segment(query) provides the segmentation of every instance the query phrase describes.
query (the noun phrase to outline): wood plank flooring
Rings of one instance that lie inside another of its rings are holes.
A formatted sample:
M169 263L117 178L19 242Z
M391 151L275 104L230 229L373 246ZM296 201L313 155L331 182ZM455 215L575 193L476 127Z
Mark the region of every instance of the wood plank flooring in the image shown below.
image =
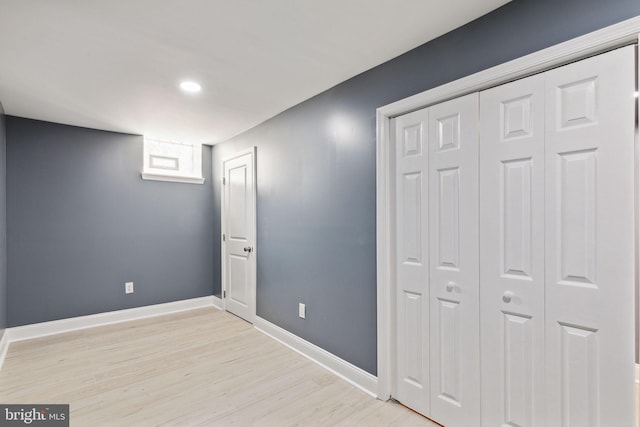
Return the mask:
M376 400L279 343L255 330L251 325L228 313L208 308L164 316L78 331L11 344L4 366L0 372L0 403L70 403L72 426L333 426L438 426L425 418L395 403Z

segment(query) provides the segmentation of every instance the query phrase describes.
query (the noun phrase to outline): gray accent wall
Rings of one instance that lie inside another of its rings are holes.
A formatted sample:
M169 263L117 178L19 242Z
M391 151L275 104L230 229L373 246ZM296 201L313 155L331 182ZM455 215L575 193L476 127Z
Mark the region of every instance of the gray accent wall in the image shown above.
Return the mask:
M8 306L8 323L10 327L97 313L212 295L213 285L213 195L211 181L211 147L203 147L203 173L207 180L204 185L145 181L139 176L142 166L142 136L109 132L6 116L7 152ZM134 281L135 292L125 296L123 284L128 281Z
M2 105L0 102L0 338L2 337L7 326L7 250L6 227L6 116Z
M257 146L257 200L258 226L257 315L315 344L372 374L376 373L376 363L375 130L376 108L479 71L624 20L640 15L640 2L633 0L515 0L496 11L345 82L288 110L250 130L213 148L214 198L214 239L218 243L214 250L214 293L220 295L220 185L222 160L236 151L251 146ZM297 316L298 302L308 304L305 321Z

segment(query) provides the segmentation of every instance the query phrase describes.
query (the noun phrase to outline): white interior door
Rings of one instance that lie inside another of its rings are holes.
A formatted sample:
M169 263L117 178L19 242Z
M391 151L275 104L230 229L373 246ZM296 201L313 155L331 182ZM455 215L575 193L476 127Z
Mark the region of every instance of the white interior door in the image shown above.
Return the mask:
M429 175L430 303L430 346L431 417L448 426L479 426L480 411L479 312L478 229L478 93L469 95L429 107Z
M548 426L633 426L634 332L634 124L635 119L634 98L634 47L630 46L546 72L546 89L546 198L546 281L545 298L546 320L547 409Z
M446 426L572 426L633 426L635 232L634 213L635 151L635 48L629 46L475 94L448 101L395 119L392 128L395 135L395 175L396 374L394 397Z
M544 311L544 76L540 74L480 92L480 259L482 426L540 426L545 425Z
M395 134L396 256L396 372L395 397L404 404L424 414L429 416L429 343L428 224L427 220L428 186L428 151L427 136L428 117L427 108L400 117L394 120Z
M255 147L224 161L222 230L223 234L223 297L225 309L252 323L255 316L256 280L256 253L255 249L256 233L255 154Z

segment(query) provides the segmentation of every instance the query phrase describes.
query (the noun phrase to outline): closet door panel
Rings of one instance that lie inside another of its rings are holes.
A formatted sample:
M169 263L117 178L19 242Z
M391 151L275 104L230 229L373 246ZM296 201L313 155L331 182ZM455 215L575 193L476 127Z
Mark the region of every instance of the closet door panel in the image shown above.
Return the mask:
M480 267L482 426L545 426L544 397L544 129L544 75L536 75L484 91L480 93Z
M553 70L545 73L546 99L546 298L547 425L576 426L633 426L634 330L634 159L635 82L634 48L629 46Z
M473 426L479 424L480 410L479 354L478 257L478 93L429 107L429 215L430 269L431 417L444 425L459 426Z
M426 415L429 414L429 318L428 265L428 224L427 220L428 186L427 109L423 109L394 119L395 134L396 232L396 284L396 336L397 342L396 363L397 369L395 397L404 404Z

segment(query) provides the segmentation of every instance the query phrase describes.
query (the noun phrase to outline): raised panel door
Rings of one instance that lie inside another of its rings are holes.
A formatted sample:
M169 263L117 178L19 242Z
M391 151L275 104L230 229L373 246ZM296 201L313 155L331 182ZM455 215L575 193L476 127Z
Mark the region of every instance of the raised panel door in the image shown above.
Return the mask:
M225 235L224 248L224 297L225 309L252 323L255 312L255 217L254 170L254 151L224 161L223 167L225 183L223 187L223 231Z
M546 112L546 190L545 194L546 212L546 286L545 293L546 327L547 402L548 426L632 426L634 418L633 397L634 358L634 168L635 74L634 47L629 46L556 69L545 73Z
M544 312L544 75L537 75L480 92L480 284L481 318L482 426L545 426Z
M392 122L395 133L395 199L396 234L396 372L395 397L404 404L428 416L430 407L429 396L429 331L428 228L427 215L428 191L427 110L423 109L397 118Z
M473 426L479 424L480 412L479 334L478 221L478 93L429 107L429 175L430 307L430 327L431 417L440 423L451 426Z

